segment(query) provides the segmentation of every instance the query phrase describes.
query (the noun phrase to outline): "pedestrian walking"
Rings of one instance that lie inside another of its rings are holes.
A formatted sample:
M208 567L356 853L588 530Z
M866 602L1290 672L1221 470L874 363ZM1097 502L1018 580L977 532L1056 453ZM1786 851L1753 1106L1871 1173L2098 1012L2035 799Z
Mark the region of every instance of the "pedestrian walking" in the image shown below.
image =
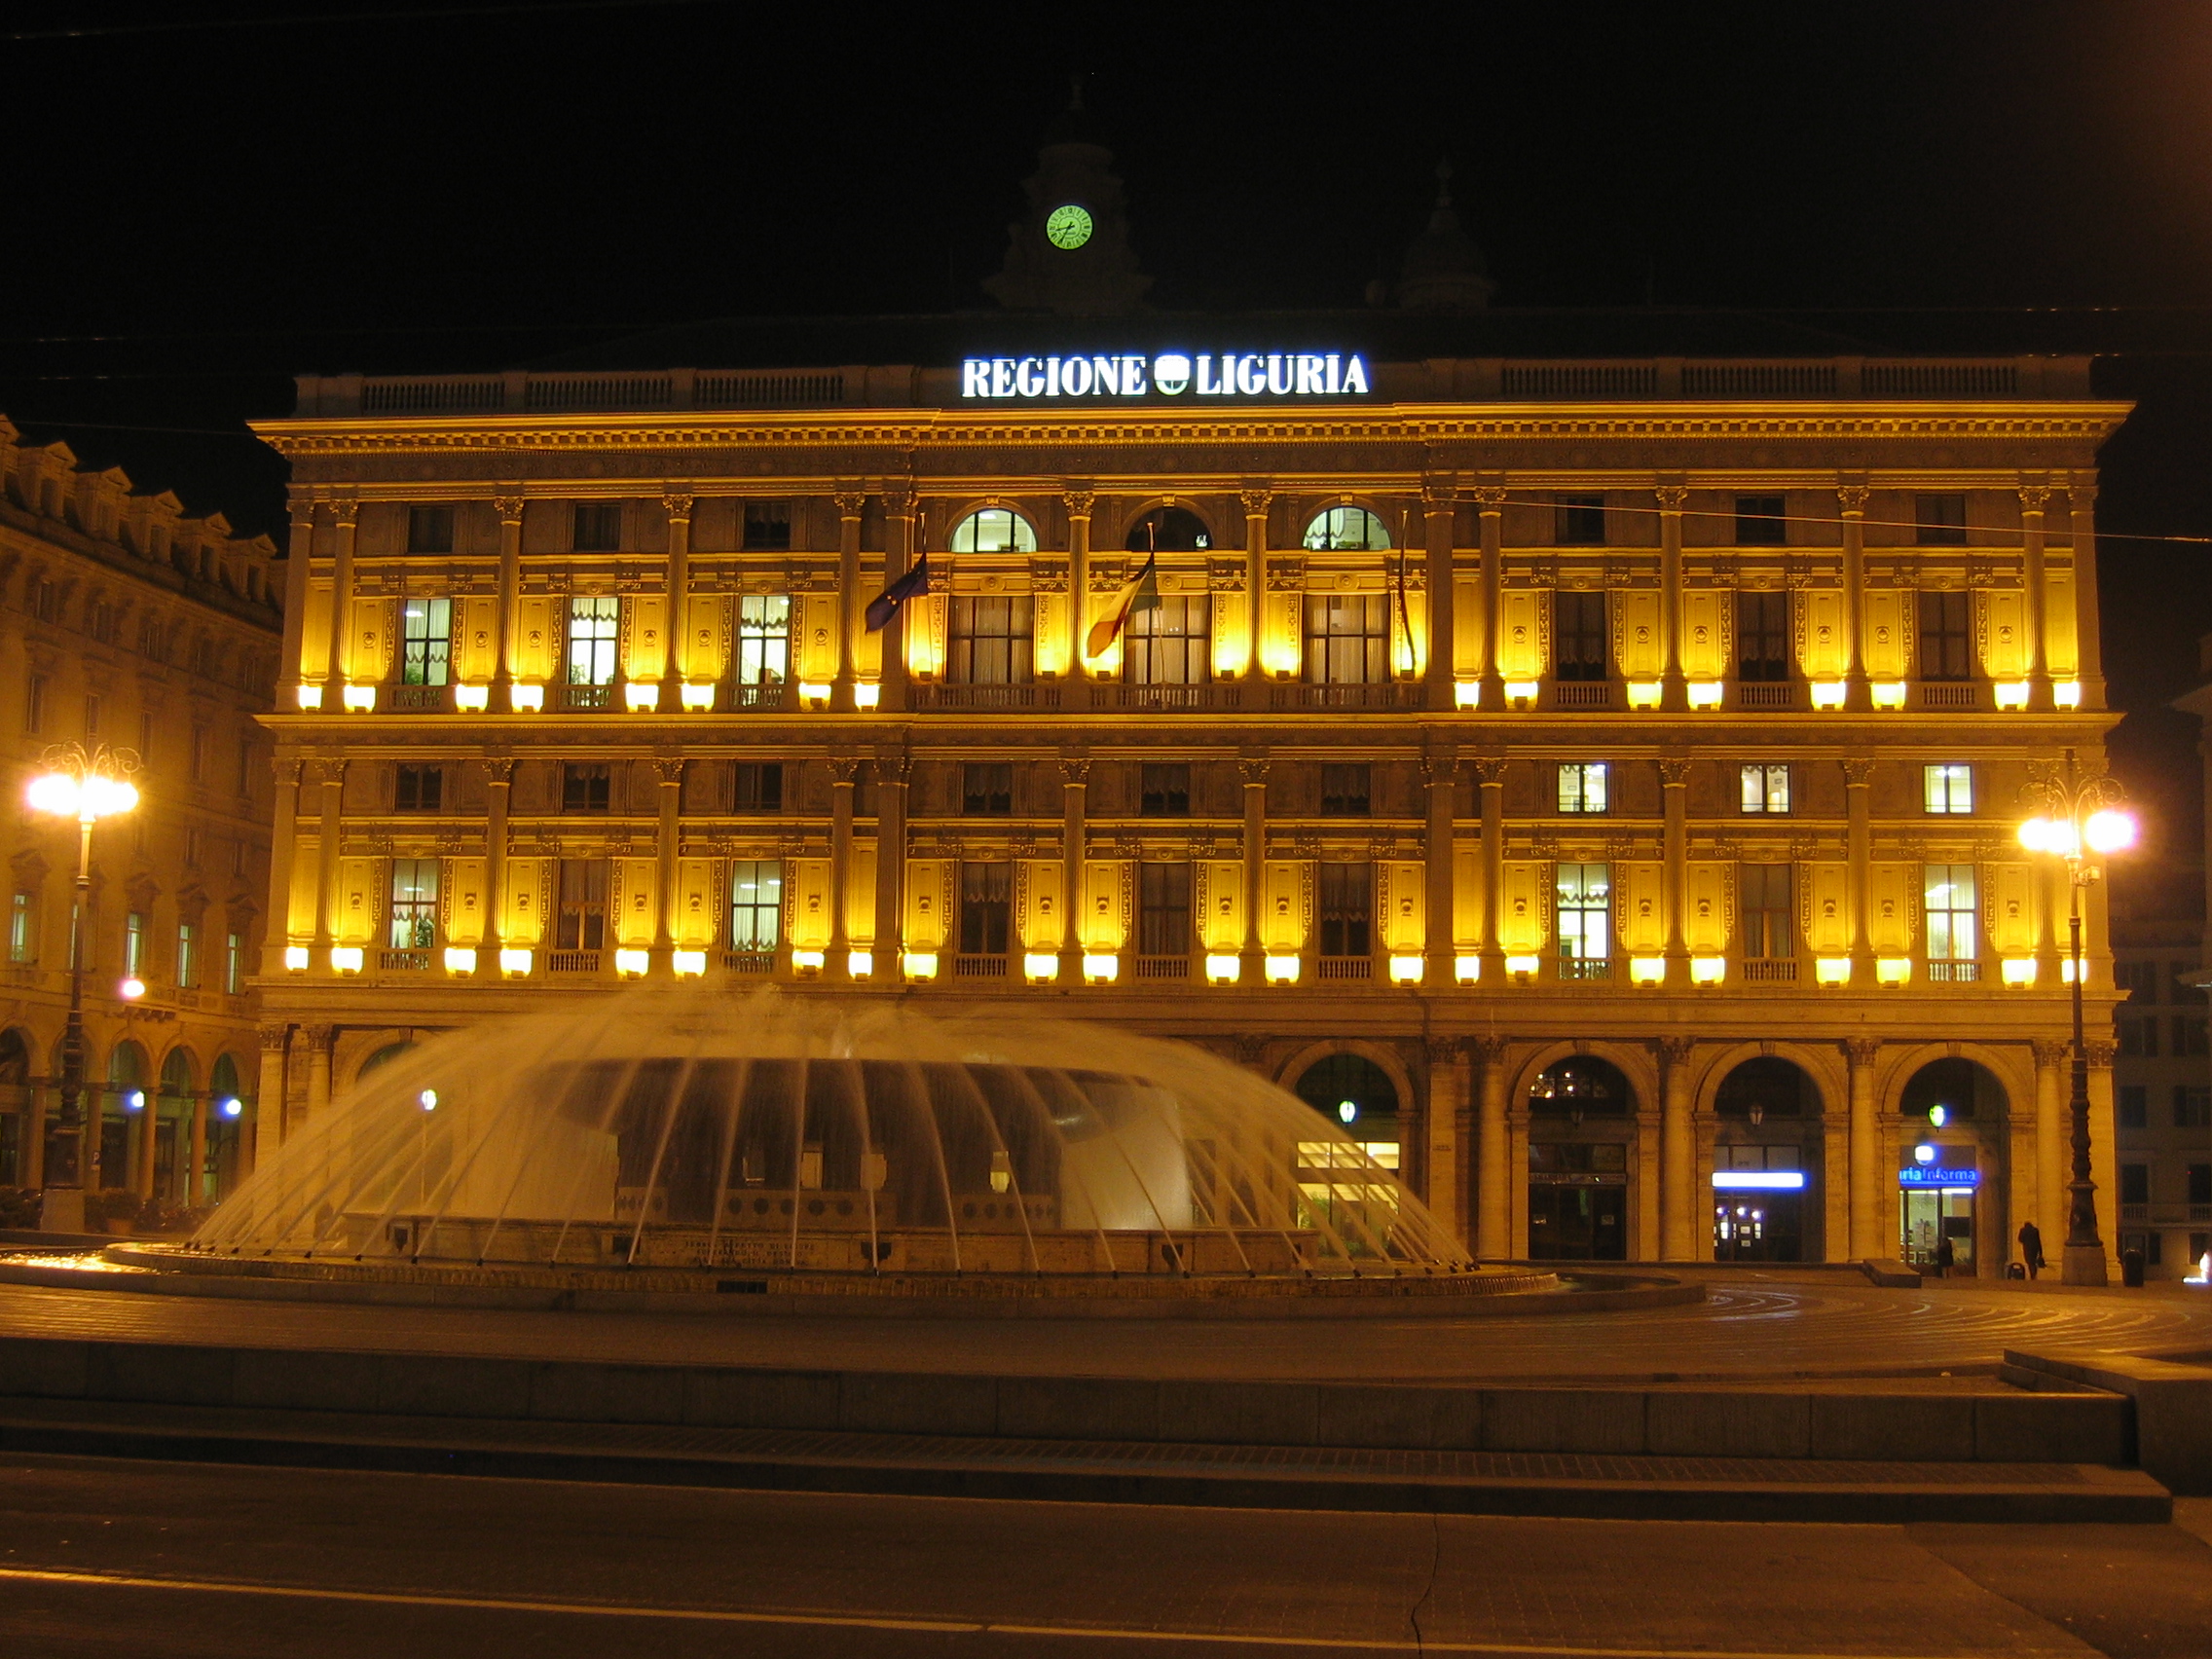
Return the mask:
M1955 1247L1950 1236L1946 1233L1938 1237L1935 1257L1936 1276L1946 1278L1951 1276L1955 1261Z
M2040 1231L2032 1219L2024 1220L2018 1231L2017 1237L2028 1277L2032 1280L2036 1278L2046 1264Z

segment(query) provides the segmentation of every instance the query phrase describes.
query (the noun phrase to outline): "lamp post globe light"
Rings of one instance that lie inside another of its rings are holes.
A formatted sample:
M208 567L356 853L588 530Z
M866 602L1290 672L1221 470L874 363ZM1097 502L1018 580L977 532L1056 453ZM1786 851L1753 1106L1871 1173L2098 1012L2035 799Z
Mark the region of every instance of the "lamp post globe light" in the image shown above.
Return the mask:
M70 939L70 1001L58 1056L57 1109L53 1131L53 1153L47 1161L40 1225L45 1231L85 1232L82 1097L85 1089L86 1048L82 1014L85 944L92 829L100 819L134 809L140 796L129 777L139 768L134 752L73 743L49 749L44 760L47 770L30 782L27 803L36 811L75 820L79 829L79 851Z
M2023 793L2043 810L2019 826L2019 841L2030 851L2064 860L2069 879L2069 959L2072 1010L2072 1051L2070 1103L2072 1168L2068 1228L2062 1255L2062 1283L2102 1285L2108 1282L2107 1252L2098 1235L2090 1159L2086 1053L2083 1037L2083 977L2082 947L2082 897L2086 887L2100 876L2102 859L2134 845L2137 821L2121 808L2123 793L2110 776L2080 776L2073 750L2067 750L2063 771L2052 770L2032 780Z

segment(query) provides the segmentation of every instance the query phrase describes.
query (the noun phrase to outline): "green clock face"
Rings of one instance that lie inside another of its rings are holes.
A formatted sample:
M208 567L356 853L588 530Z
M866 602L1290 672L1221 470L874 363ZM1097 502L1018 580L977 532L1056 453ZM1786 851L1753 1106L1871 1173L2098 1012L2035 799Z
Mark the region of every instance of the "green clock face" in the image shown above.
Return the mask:
M1070 203L1055 207L1047 218L1045 229L1049 240L1055 246L1064 250L1078 249L1089 240L1093 231L1093 221L1088 211L1081 205Z

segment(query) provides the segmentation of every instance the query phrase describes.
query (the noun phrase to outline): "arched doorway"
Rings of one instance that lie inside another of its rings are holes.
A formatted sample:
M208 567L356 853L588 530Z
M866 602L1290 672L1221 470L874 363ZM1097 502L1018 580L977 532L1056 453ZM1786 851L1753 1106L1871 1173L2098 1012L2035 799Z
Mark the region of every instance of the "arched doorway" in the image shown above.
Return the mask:
M1538 1074L1530 1088L1530 1164L1528 1176L1529 1255L1530 1260L1627 1260L1629 1252L1629 1198L1637 1103L1632 1084L1618 1067L1596 1055L1576 1054L1558 1060Z
M1823 1259L1822 1207L1817 1198L1824 1142L1819 1090L1810 1076L1794 1062L1779 1056L1763 1055L1738 1063L1720 1082L1713 1101L1715 1125L1713 1164L1714 1256L1716 1261L1792 1262Z
M88 1190L95 1185L102 1190L129 1189L134 1186L136 1146L132 1128L152 1103L148 1089L150 1063L141 1045L127 1038L111 1053L105 1086L88 1089L84 1107L88 1115L87 1145L96 1151L97 1170L86 1172Z
M1207 550L1212 546L1211 533L1205 523L1194 512L1181 506L1165 505L1153 508L1132 522L1124 542L1126 551L1141 553L1154 551L1180 552Z
M1925 1063L1908 1078L1899 1096L1899 1221L1901 1258L1922 1271L1959 1276L2001 1273L2009 1253L2000 1187L2007 1165L2009 1096L1993 1072L1969 1058L1953 1056Z
M30 1185L33 1179L28 1158L33 1113L32 1090L29 1081L31 1070L31 1040L26 1033L15 1027L0 1032L0 1184L18 1187Z
M1334 1140L1317 1138L1299 1147L1297 1177L1305 1203L1329 1218L1346 1238L1386 1235L1395 1214L1375 1214L1378 1204L1393 1202L1378 1193L1370 1171L1375 1164L1394 1175L1400 1170L1400 1097L1395 1082L1376 1061L1354 1052L1337 1052L1317 1058L1298 1079L1293 1092L1357 1143L1365 1157L1352 1153ZM1358 1206L1358 1215L1338 1213L1352 1205Z
M153 1195L169 1201L187 1201L191 1188L190 1154L196 1088L196 1068L189 1051L179 1045L165 1057L156 1101L152 1177L146 1185Z
M195 1205L227 1196L238 1184L245 1124L249 1103L244 1097L241 1067L236 1057L226 1051L218 1055L210 1072L206 1167L203 1188L189 1199Z

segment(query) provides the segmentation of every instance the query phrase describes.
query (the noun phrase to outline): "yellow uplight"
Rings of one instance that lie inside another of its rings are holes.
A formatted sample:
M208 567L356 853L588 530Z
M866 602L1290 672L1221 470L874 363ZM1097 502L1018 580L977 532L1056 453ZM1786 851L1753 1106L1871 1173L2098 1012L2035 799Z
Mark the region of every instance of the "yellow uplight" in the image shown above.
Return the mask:
M1407 984L1419 982L1423 977L1423 958L1419 955L1392 955L1388 962L1389 977L1394 983Z
M2009 987L2019 988L2033 987L2038 976L2038 963L2034 957L2011 957L2002 960L2001 971L2003 983Z
M1726 971L1726 958L1719 956L1692 957L1690 961L1690 978L1693 985L1705 987L1719 985L1724 981Z
M1818 983L1824 986L1833 987L1848 984L1852 977L1852 963L1849 957L1820 957L1815 961L1815 977Z
M672 952L672 964L676 973L682 977L696 978L704 975L707 958L706 951L698 949L678 949Z
M449 974L460 976L471 975L476 971L478 959L477 952L473 947L449 946L444 949L443 956L444 965Z
M1887 987L1898 987L1908 983L1911 977L1912 964L1910 957L1885 957L1876 959L1875 976L1878 983Z
M1657 986L1663 981L1665 969L1664 958L1643 956L1630 958L1629 971L1631 981L1640 986Z
M1873 683L1870 687L1870 701L1876 710L1895 711L1903 709L1906 703L1908 687L1905 682L1884 682Z

